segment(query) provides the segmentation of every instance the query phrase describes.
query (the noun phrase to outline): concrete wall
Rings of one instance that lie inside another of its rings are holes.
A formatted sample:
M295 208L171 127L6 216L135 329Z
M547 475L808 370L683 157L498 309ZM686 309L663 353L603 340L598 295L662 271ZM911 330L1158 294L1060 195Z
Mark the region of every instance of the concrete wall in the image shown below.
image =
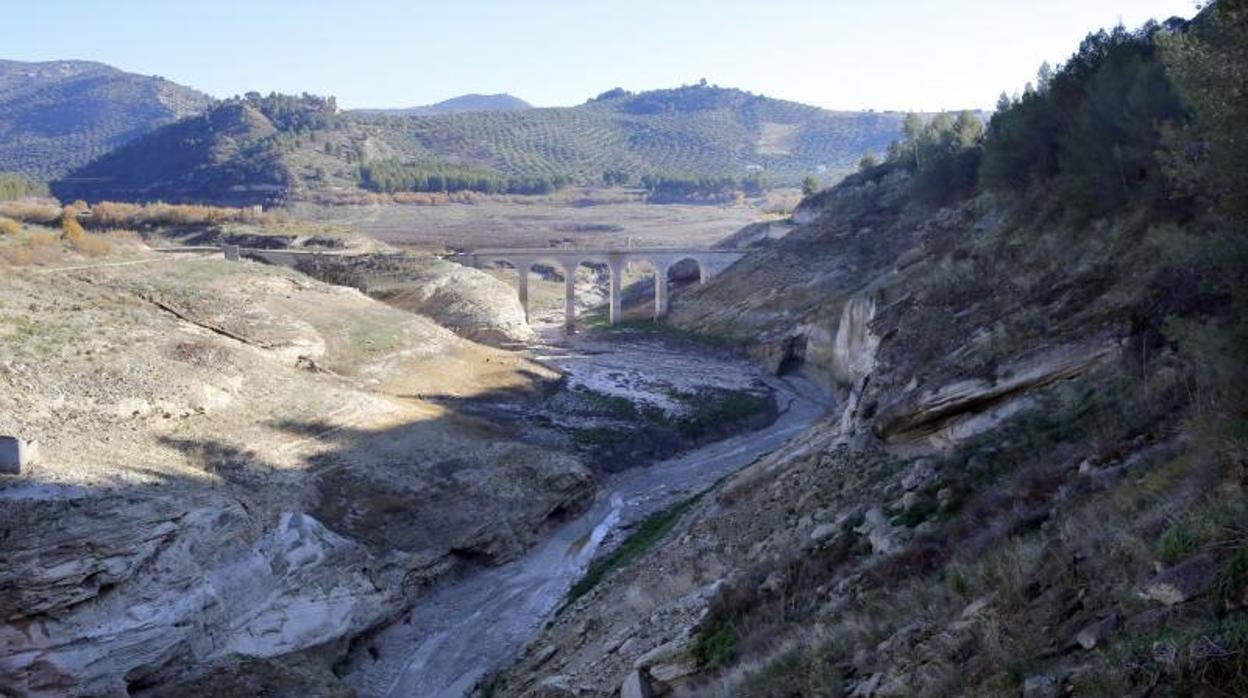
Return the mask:
M7 474L19 474L23 468L31 464L37 459L38 449L37 442L28 442L14 436L0 436L0 473Z

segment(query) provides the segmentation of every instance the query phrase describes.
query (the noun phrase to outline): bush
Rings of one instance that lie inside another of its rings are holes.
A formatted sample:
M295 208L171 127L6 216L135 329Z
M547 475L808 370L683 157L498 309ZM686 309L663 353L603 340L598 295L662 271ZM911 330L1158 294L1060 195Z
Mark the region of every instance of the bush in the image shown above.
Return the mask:
M58 219L62 212L59 207L51 203L30 201L12 201L0 203L0 215L9 218L26 223L44 225L52 223Z
M15 236L20 234L22 230L21 226L18 222L8 218L0 217L0 235Z

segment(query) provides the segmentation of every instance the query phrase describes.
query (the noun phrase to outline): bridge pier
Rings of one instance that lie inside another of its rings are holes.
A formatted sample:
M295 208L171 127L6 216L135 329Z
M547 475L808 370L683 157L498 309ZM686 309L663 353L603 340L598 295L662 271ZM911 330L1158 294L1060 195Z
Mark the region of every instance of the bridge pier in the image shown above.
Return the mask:
M517 291L527 322L530 318L529 273L533 264L540 262L553 262L563 267L565 286L564 292L565 325L570 328L574 326L576 313L575 298L575 274L581 263L587 261L606 264L610 271L608 317L611 325L622 321L622 277L625 266L631 260L647 261L655 268L654 311L655 320L668 314L670 303L670 286L668 275L674 265L683 260L691 259L698 264L700 284L705 284L720 271L747 254L744 250L719 250L676 248L638 248L570 249L556 248L547 250L537 249L507 249L479 250L449 257L465 265L480 268L482 263L505 261L515 268L518 276Z
M516 269L518 274L518 292L520 304L522 305L526 324L530 318L529 293L529 279L530 263L526 262L522 262L516 265Z
M667 314L669 293L668 282L668 265L658 262L655 266L654 299L654 319L659 320Z
M613 260L608 262L610 276L609 287L609 323L613 325L618 324L622 319L622 280L623 264L619 261Z

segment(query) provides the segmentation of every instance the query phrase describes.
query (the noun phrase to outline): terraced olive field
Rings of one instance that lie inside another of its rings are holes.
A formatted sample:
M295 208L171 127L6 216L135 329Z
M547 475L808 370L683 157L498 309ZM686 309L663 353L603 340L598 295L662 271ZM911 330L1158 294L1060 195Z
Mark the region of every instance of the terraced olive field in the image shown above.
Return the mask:
M865 151L883 152L900 134L902 113L838 112L719 87L694 86L633 94L616 89L576 107L418 115L338 111L332 99L275 95L221 101L204 115L163 127L77 170L52 188L61 199L276 205L298 200L356 204L363 189L386 192L364 178L367 167L473 171L498 181L513 178L585 185L602 184L605 175L614 184L635 185L646 175L746 178L766 186L795 186L807 175L818 175L829 185L854 169ZM440 184L404 191L439 192Z

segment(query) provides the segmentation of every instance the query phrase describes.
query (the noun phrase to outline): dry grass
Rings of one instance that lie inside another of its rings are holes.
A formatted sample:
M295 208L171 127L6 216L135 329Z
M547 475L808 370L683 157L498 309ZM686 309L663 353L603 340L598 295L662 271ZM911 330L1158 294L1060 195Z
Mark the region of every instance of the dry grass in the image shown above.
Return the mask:
M110 202L106 201L98 203L90 209L89 224L93 227L115 227L133 228L186 225L210 225L228 223L272 224L278 222L279 216L250 208L237 208L201 205L178 205L161 203L141 204Z
M58 205L44 201L21 200L17 201L0 202L0 215L20 222L44 225L52 223L61 216L62 210Z
M0 217L0 235L15 236L20 235L22 231L22 227L20 223L9 218Z
M48 265L59 261L63 256L63 250L58 235L44 228L27 232L18 239L7 245L0 245L0 258L12 266Z

